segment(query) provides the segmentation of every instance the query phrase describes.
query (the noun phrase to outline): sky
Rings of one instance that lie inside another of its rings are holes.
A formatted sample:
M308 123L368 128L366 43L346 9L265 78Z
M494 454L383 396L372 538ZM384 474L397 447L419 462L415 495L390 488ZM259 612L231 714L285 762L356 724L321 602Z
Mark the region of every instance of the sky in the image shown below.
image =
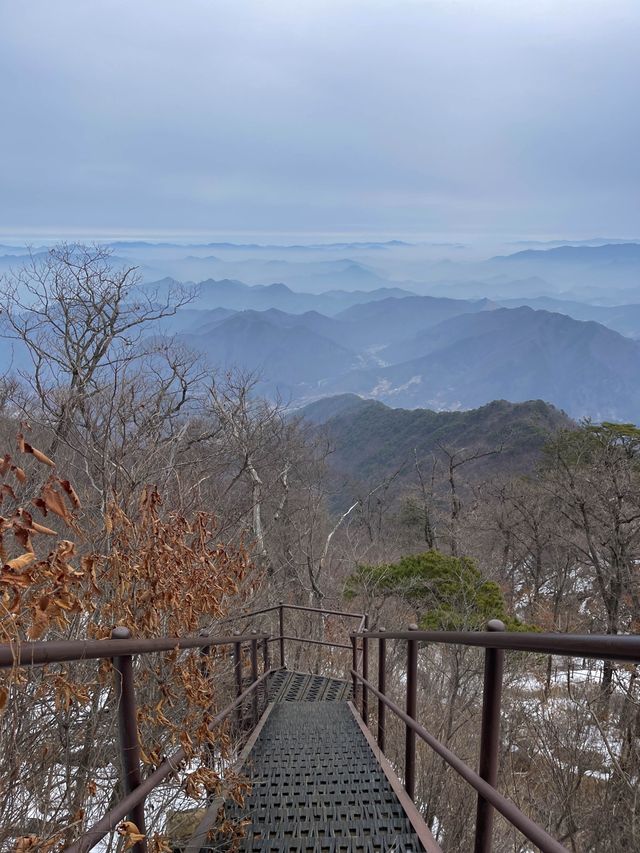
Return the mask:
M199 0L0 0L0 236L73 236L368 235L402 239L502 234L517 237L637 237L640 233L640 0Z

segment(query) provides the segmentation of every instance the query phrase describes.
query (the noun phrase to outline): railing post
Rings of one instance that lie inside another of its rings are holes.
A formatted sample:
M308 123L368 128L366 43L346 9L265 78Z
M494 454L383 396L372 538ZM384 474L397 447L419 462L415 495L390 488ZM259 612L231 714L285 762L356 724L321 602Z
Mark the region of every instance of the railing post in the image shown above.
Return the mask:
M116 694L119 698L118 709L119 736L123 775L123 787L126 796L142 783L141 764L136 702L132 660L131 654L113 658ZM136 826L141 834L146 836L144 800L132 809L129 818ZM111 633L111 639L129 639L132 633L125 627L115 627ZM146 838L132 846L135 853L146 853L147 845Z
M369 643L368 638L363 636L362 641L362 675L364 679L368 680L368 647ZM362 687L361 707L362 709L362 718L365 725L368 725L368 690L365 684L363 682ZM368 616L365 616L363 628L365 632L368 631Z
M234 657L234 668L236 688L236 697L240 696L242 692L242 671L241 648L241 643L238 641L234 643L233 659ZM236 724L238 729L240 729L242 725L242 707L239 705L236 711ZM241 633L237 629L233 632L235 637Z
M357 651L357 635L351 635L352 651L352 669L355 674L358 670ZM352 691L353 695L352 697L354 706L357 708L358 700L358 681L356 675L352 674Z
M210 670L209 663L211 655L211 646L205 646L200 649L200 671L205 680L210 674ZM206 746L208 755L209 767L213 768L215 764L215 752L213 744L210 741ZM200 631L200 636L206 637L210 632L205 629Z
M479 775L493 787L497 784L500 735L501 700L504 665L504 650L487 648L485 652L483 702L480 746ZM492 834L494 810L493 806L478 794L474 853L491 853L492 845ZM496 619L487 624L487 631L505 631L504 623Z
M269 645L268 638L266 637L262 639L263 662L263 673L267 673L270 669L269 650ZM266 710L269 700L269 679L266 679L264 683L264 704L263 711Z
M386 639L379 637L378 646L378 689L381 694L386 695ZM380 750L384 753L385 749L385 719L386 707L383 701L379 697L378 702L378 732L377 739ZM387 629L381 626L378 631L383 632Z
M280 646L280 667L285 669L285 652L284 629L284 604L281 600L279 603L279 624Z
M407 670L406 693L406 712L408 716L415 720L417 713L417 674L418 644L417 640L407 640ZM405 788L409 796L413 801L415 794L416 743L415 731L406 725L405 746ZM410 624L408 630L418 630L418 625Z
M251 669L252 685L258 680L258 642L255 636L251 640ZM253 717L253 726L257 726L258 716L258 694L257 689L254 689L252 695ZM252 636L257 634L257 630L253 629L251 632Z

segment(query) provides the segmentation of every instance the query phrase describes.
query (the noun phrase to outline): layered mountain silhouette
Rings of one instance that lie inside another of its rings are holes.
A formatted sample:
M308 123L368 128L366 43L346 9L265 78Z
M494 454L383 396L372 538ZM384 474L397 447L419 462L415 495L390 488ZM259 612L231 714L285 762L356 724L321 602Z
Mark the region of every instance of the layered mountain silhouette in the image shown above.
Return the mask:
M523 306L508 309L488 300L457 300L424 296L407 296L354 305L331 317L315 310L292 314L278 309L233 311L229 308L188 311L179 334L188 345L204 353L211 364L226 369L236 366L260 375L262 393L282 396L297 406L318 398L348 392L398 407L455 410L474 408L499 398L517 402L541 398L565 410L571 417L631 421L640 420L640 343L594 321L581 321L560 313Z
M152 299L164 300L176 283L172 271L203 263L228 272L246 271L249 278L205 277L195 286L195 300L149 330L149 335L168 335L202 353L212 370L237 367L260 375L260 393L284 398L295 408L335 394L350 393L398 407L461 411L481 406L495 399L548 401L576 418L640 421L640 244L619 241L597 245L565 245L521 251L480 261L441 257L424 260L421 247L394 242L282 247L217 243L185 246L139 242L117 244L113 249L128 257L127 266L141 261L145 270L158 267L170 275L141 285ZM0 318L0 353L7 372L30 368L19 343L4 337ZM0 265L20 266L20 247L0 247ZM393 281L385 264L398 264ZM585 293L598 294L586 301Z
M501 309L457 316L402 342L391 345L378 354L389 366L351 372L329 386L332 391L350 391L394 405L409 407L425 406L437 409L463 409L475 407L494 399L507 399L514 402L538 398L554 403L575 417L589 416L596 420L640 420L640 344L594 322L581 322L561 314L522 308Z

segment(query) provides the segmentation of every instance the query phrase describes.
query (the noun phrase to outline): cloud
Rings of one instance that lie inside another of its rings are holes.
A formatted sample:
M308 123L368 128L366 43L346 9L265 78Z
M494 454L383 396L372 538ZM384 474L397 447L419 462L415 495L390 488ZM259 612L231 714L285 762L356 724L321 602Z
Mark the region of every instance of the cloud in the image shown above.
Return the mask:
M280 229L421 231L553 231L633 233L639 212L637 143L640 120L635 104L640 73L640 6L634 2L595 0L545 2L328 0L256 2L216 0L138 0L134 3L111 0L12 3L0 0L0 106L4 127L0 165L0 229L51 228L161 230Z

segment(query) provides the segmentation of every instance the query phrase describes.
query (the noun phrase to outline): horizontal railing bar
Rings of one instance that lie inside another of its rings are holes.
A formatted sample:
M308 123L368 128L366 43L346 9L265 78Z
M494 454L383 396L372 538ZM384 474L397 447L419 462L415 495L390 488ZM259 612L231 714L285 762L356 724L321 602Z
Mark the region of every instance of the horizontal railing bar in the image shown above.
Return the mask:
M247 619L252 617L261 615L279 610L280 605L275 605L275 606L266 608L259 610L228 617L217 621L217 625L225 624L237 621L243 619Z
M395 714L439 755L483 797L488 801L514 826L545 853L568 853L567 849L537 824L518 809L516 805L501 794L492 786L484 780L458 757L372 684L361 676L357 671L352 669L351 674L370 690ZM411 632L412 638L417 632Z
M318 613L325 615L346 616L344 617L363 619L364 614L345 611L324 609L298 605L282 604L283 608L293 610Z
M512 632L475 632L421 631L383 632L374 631L354 634L355 636L377 639L383 638L389 640L415 640L443 644L458 644L470 646L571 656L640 662L640 635L585 635L556 633Z
M337 648L347 649L351 650L351 645L316 640L291 636L277 636L268 638L268 642L276 642L282 640L292 641L312 644Z
M128 655L206 647L216 645L230 645L240 642L246 642L256 639L261 640L267 638L269 634L250 634L242 636L218 637L209 636L187 637L171 637L147 639L134 639L122 640L118 639L21 642L0 645L0 668L19 666L26 666L82 660L118 657Z
M65 853L85 853L90 850L109 832L115 830L121 821L125 819L132 809L146 798L165 778L178 770L181 763L186 757L186 751L181 747L159 765L137 788L124 798L75 842L65 849ZM276 671L270 670L261 676L212 719L208 727L210 731L218 725L240 704L267 678ZM125 641L115 641L123 645Z
M329 610L298 605L284 604L277 605L248 613L240 614L237 616L227 617L223 620L221 620L216 624L223 624L241 619L246 619L278 610L281 608L285 609L308 612L318 613L326 615L342 616L352 618L364 619L365 614L336 610Z

